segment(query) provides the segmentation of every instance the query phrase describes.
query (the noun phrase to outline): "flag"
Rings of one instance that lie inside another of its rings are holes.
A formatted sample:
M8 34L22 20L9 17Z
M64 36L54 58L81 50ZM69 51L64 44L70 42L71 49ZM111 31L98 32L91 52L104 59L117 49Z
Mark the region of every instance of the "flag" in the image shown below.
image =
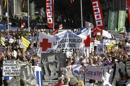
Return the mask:
M84 39L86 38L86 35L91 35L91 28L86 28L82 29L79 33L78 31L78 36Z
M125 10L121 10L119 11L118 20L118 28L115 30L120 33L125 32L125 27L126 15L126 11Z
M93 12L95 20L96 26L102 29L104 29L104 22L102 10L101 5L99 1L100 0L91 0L93 9Z
M35 77L37 81L38 86L43 86L42 83L43 77L42 79L43 75L42 76L43 73L41 67L37 66L36 65L34 69L35 73Z
M27 49L29 47L30 43L30 41L26 39L26 38L22 36L21 38L21 42L25 49Z
M86 29L86 28L82 30L81 33L82 34L77 35L83 39L83 46L88 47L90 47L91 39L91 28Z
M0 40L1 45L5 46L5 37L1 37Z
M116 11L109 11L108 24L108 29L111 30L115 30L117 25L117 22L118 18L117 20L118 16L118 12Z
M38 52L42 53L46 53L51 51L52 50L53 50L54 45L56 41L56 38L54 36L44 33L39 33L39 47L40 51Z
M82 34L77 35L82 38L82 43L80 47L81 48L83 49L83 52L86 57L89 57L90 50L91 36L91 28L86 28L82 30L81 33Z
M52 29L54 25L54 17L53 19L54 13L54 1L52 0L46 0L46 12L47 18L48 28Z

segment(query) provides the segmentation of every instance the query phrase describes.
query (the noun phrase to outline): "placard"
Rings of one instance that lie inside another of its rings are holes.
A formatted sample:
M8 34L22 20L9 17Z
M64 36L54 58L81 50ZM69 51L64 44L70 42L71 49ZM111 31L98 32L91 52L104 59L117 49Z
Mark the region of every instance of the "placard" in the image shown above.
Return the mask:
M96 50L96 54L100 55L103 54L104 54L104 45L102 44L98 44Z
M91 79L101 81L103 76L103 69L104 71L103 67L101 67L95 66L97 67L93 66L89 66L85 68L85 75L86 79Z
M43 81L43 86L53 86L59 81L55 80L50 80L46 81Z
M20 74L20 67L15 60L6 60L4 61L3 62L3 76L19 76Z
M61 72L61 70L60 69L66 66L66 55L62 53L54 53L50 52L52 53L43 53L42 55L41 62L43 63L41 63L43 67L42 66L44 74L44 79L47 80L57 80L59 76L59 75Z

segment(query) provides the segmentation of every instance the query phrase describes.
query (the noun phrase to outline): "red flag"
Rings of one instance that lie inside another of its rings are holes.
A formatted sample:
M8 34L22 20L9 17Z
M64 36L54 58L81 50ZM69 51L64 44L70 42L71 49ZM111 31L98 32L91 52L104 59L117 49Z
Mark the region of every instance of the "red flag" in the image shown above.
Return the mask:
M96 26L102 29L104 29L103 15L101 5L99 1L100 0L91 0L92 2L93 12L95 20Z
M53 17L54 15L54 1L52 0L46 0L46 11L47 19L48 27L51 29L53 29L54 21Z

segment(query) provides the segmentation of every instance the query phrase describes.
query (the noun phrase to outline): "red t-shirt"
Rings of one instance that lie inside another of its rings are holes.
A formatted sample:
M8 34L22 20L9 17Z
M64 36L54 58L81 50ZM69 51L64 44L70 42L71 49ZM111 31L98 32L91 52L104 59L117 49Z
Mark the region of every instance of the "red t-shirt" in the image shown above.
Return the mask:
M53 86L63 86L63 84L59 83L58 83Z

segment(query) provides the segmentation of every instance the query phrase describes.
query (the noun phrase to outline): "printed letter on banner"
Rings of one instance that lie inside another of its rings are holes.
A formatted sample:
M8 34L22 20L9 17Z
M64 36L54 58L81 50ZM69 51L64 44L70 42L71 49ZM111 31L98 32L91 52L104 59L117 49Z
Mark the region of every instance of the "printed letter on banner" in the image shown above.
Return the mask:
M46 0L46 10L47 20L48 26L49 28L53 28L53 22L54 24L53 19L53 15L54 9L53 11L54 5L52 4L54 4L53 0Z
M94 16L96 24L96 26L97 26L102 29L104 29L103 16L101 6L99 0L90 0L92 1L93 11Z

